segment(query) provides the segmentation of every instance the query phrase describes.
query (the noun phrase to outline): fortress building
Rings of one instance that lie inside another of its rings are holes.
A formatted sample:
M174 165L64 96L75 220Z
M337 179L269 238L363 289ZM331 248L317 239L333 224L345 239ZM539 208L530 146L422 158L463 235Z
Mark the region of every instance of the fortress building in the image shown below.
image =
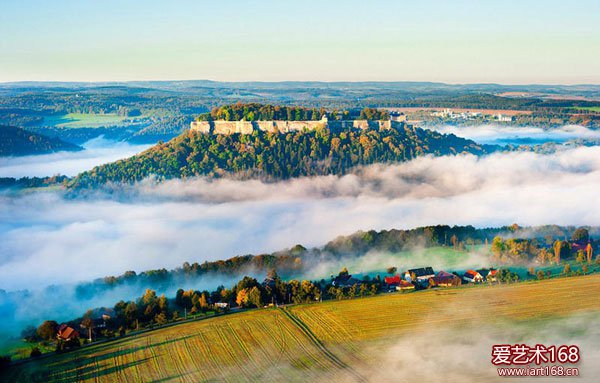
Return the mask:
M333 131L338 131L354 129L383 129L400 128L404 126L404 122L392 120L337 120L329 121L325 116L320 120L291 121L285 120L253 121L195 121L191 123L190 130L203 133L222 134L231 134L235 133L250 134L256 130L271 132L285 133L294 131L313 130L322 127L326 127Z

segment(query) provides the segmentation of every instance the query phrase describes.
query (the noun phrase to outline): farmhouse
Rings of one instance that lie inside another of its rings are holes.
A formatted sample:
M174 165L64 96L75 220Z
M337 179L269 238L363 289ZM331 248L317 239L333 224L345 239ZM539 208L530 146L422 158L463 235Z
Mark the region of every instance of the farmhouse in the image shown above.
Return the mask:
M79 338L79 332L74 329L66 324L62 324L59 328L57 332L57 338L60 340L67 341Z
M433 271L432 267L426 267L422 268L410 269L407 271L411 278L411 279L415 279L418 282L428 281L428 279L435 276L435 272Z
M460 286L462 283L459 277L453 274L448 274L450 275L437 276L429 278L429 287L447 287Z
M388 291L391 292L396 291L398 285L402 282L403 282L399 274L394 276L384 278L385 283L388 287Z
M496 282L497 280L497 271L499 270L494 269L490 269L487 276L487 281L490 282Z
M341 274L337 276L332 280L332 285L336 287L345 287L362 284L362 281L353 277L353 276L349 274L345 274L339 273Z
M229 304L225 302L218 302L214 304L215 307L221 309L225 309L229 308Z
M476 270L483 278L484 281L494 282L497 279L495 278L497 270L493 268L489 269L486 268L482 269Z
M467 270L467 271L463 276L463 281L471 283L482 283L484 280L483 276L478 272L474 270Z
M394 275L396 276L389 277L385 277L384 279L386 284L392 286L396 286L400 283L401 279L399 275Z

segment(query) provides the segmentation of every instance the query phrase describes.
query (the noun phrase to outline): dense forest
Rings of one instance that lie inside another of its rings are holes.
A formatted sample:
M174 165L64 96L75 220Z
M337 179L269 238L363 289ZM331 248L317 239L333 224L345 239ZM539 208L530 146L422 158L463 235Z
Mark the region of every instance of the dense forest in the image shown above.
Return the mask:
M70 183L70 187L81 188L92 187L109 182L132 183L153 175L160 179L183 178L203 175L217 177L234 174L241 177L258 177L266 179L287 179L293 177L347 173L352 167L377 163L390 163L406 161L425 154L441 155L463 153L484 154L497 150L497 146L479 145L470 140L404 125L404 129L332 131L326 128L309 131L298 131L282 134L257 131L250 135L237 134L217 135L189 131L166 143L161 143L150 149L131 158L100 166L79 175Z
M199 121L213 121L211 120L236 121L242 120L249 121L260 121L279 120L296 121L319 120L325 117L331 120L347 120L351 119L380 120L387 120L390 116L388 111L371 108L363 108L358 114L356 110L339 110L335 109L328 111L324 108L307 108L299 106L284 106L255 103L237 103L213 108L211 112L202 114L196 119Z
M0 126L0 156L21 156L26 155L41 154L59 151L74 151L81 150L81 148L73 144L65 142L57 138L52 138L42 135L24 130L20 128L9 126Z

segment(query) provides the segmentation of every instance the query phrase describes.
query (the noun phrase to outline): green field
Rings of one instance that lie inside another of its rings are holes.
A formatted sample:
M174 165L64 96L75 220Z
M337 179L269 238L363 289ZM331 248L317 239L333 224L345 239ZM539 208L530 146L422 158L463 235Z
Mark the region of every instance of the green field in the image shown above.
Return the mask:
M578 110L589 111L597 113L600 113L600 106L595 106L591 107L575 107L574 109Z
M600 275L585 276L506 285L484 286L381 295L368 298L294 306L283 309L260 309L177 325L118 340L83 348L77 351L49 357L12 366L0 380L14 382L88 382L142 381L169 382L226 381L313 381L321 379L343 381L370 381L387 366L380 365L393 354L395 342L405 342L409 339L434 337L441 333L448 342L455 333L463 341L478 328L486 327L485 334L505 334L508 329L537 327L579 313L595 315L600 309ZM488 373L487 364L482 370L482 378Z
M373 277L378 274L381 276L387 275L386 267L394 266L401 270L405 270L425 264L432 265L437 269L453 271L471 268L479 268L477 262L482 260L475 256L469 251L456 250L451 247L445 246L436 246L415 250L408 250L385 254L385 264L382 264L380 255L374 256L366 255L359 257L343 257L336 261L332 260L328 262L328 267L319 274L315 274L311 269L311 275L293 275L294 278L310 278L314 279L327 278L345 267L351 270L356 270L355 274L362 275L369 275ZM468 249L483 254L486 248L482 244ZM468 262L470 258L474 262Z
M44 117L43 125L60 127L65 128L91 128L105 126L123 125L125 120L130 120L131 118L114 114L94 114L72 113L58 116L48 116Z

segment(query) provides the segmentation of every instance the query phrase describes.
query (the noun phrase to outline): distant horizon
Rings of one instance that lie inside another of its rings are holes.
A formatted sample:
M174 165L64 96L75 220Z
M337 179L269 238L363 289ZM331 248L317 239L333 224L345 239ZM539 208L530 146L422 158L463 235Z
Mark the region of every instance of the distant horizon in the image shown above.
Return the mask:
M213 78L225 82L257 81L264 82L299 81L346 82L394 82L398 79L414 82L428 81L452 84L561 85L600 84L600 1L580 0L573 4L558 0L507 0L502 2L422 0L418 2L385 0L305 1L251 1L231 0L226 2L174 0L167 4L158 0L130 1L106 0L102 2L62 0L43 2L36 0L3 3L0 18L0 42L0 82L40 81L47 82L102 82L159 81L174 78L192 79Z
M263 83L267 84L272 83L323 83L327 84L344 83L354 83L358 84L365 83L379 83L383 84L388 83L424 83L450 85L488 85L511 86L600 86L600 82L596 83L591 82L585 83L569 83L551 82L545 83L539 82L521 83L483 82L455 82L443 81L421 80L250 80L220 80L204 78L194 78L192 79L145 79L115 80L26 80L0 81L0 84L12 84L33 83L46 84L50 83L65 84L92 84L121 83L170 82L197 82L232 83Z

